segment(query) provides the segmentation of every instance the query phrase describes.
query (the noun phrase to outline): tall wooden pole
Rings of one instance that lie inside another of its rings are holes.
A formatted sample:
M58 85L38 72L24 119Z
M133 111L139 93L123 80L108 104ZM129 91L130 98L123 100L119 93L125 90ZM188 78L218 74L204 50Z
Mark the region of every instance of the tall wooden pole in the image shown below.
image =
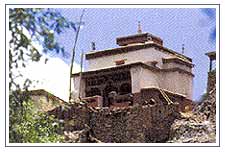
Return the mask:
M73 49L72 50L72 54L71 61L70 70L69 85L69 103L71 99L72 98L71 93L71 82L72 72L73 66L75 55L75 51L77 42L80 29L82 21L83 16L85 11L85 10L84 8L80 17L79 25L75 36Z
M82 84L81 86L82 76L83 62L83 58L84 54L82 49L81 57L80 66L80 80L79 91L78 95L79 93L79 99L81 99L81 90Z

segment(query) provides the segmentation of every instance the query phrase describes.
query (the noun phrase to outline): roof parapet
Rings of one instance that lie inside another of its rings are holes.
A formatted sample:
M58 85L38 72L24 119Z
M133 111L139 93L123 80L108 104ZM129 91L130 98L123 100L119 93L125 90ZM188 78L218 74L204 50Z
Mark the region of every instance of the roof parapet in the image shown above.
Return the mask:
M116 43L120 46L126 46L131 44L140 43L151 42L156 43L162 46L163 46L163 40L160 38L148 33L139 33L137 34L126 36L116 38Z

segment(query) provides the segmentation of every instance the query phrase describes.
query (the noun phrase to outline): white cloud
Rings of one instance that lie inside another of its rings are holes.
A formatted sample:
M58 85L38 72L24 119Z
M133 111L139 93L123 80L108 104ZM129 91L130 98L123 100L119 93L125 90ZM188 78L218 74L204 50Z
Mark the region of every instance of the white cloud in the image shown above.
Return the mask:
M32 42L32 44L42 55L41 60L38 62L32 62L31 60L26 63L26 68L22 68L12 69L13 74L17 76L20 72L23 76L24 77L17 77L14 81L22 87L24 82L27 78L31 80L32 81L32 85L29 89L31 90L36 89L44 89L49 92L57 96L66 101L68 101L69 95L69 78L70 66L65 63L64 61L59 58L55 57L50 57L44 54L43 54L42 50L43 50L42 46L36 42ZM73 69L73 73L80 72L80 65L76 63L74 63ZM29 33L26 29L23 29L24 34L29 38L31 38L30 34ZM73 90L73 81L70 82L72 82L71 86L72 92ZM47 58L49 59L45 65L45 59ZM24 52L26 51L25 49Z
M28 78L33 81L33 85L29 88L32 89L44 89L66 101L68 100L69 92L68 94L69 86L69 76L70 66L68 65L63 61L59 58L50 58L45 65L44 60L46 59L42 56L42 60L38 62L28 62L26 68L21 68L20 71L24 78L20 78L16 81L20 81L17 83L21 84L24 82L25 78ZM78 72L80 72L80 65L78 64L74 64L73 71L73 73ZM40 81L36 84L35 81ZM73 88L73 83L72 85L72 90Z

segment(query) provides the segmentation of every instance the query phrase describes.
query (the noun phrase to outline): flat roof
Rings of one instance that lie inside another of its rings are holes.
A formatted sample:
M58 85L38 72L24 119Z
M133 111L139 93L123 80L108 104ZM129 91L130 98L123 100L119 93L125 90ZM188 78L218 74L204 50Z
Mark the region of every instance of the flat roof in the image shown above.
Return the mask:
M175 57L166 58L162 58L163 62L164 63L168 63L173 62L185 65L191 68L194 67L194 64L191 62L183 59L175 56Z
M148 41L148 38L155 39L156 39L162 43L163 43L163 40L161 38L149 33L139 33L137 34L130 35L126 36L123 36L116 38L116 41L119 46L121 43L121 41L125 41L131 39L140 38L144 38L141 40ZM127 44L129 44L128 42Z
M126 53L132 51L137 51L137 50L149 48L154 47L158 48L159 51L162 51L170 54L173 55L177 56L181 58L189 61L192 62L192 59L182 54L176 52L161 45L154 43L140 43L131 45L123 46L116 48L107 49L105 50L93 51L86 53L86 56L85 56L87 60L96 58L100 57L113 55L117 54Z
M82 76L83 76L91 74L95 74L103 72L109 72L121 69L128 68L135 66L142 66L142 67L153 71L160 72L173 72L177 71L185 73L190 75L194 77L194 74L191 72L186 71L177 67L175 68L165 69L161 69L158 67L146 64L147 63L140 62L137 62L128 64L120 65L115 66L102 69L100 69L89 71L82 72ZM80 75L80 71L79 73L76 73L72 74L72 77L78 76Z
M140 33L136 34L129 35L123 36L121 36L115 39L117 39L117 40L130 38L137 37L147 36L149 34L147 33Z
M82 72L83 77L85 75L99 73L104 72L108 72L121 69L133 67L131 66L138 66L138 65L154 70L159 70L159 68L157 67L151 66L146 64L142 62L137 62L133 63L120 65L115 66L101 69L94 70ZM72 77L77 76L81 73L79 72L77 73L72 74Z
M29 90L27 93L30 95L44 95L48 96L48 97L58 101L60 104L65 104L66 102L62 99L47 91L43 89L38 89L34 90Z
M211 51L213 52L209 52L204 55L206 55L212 60L216 60L216 51Z

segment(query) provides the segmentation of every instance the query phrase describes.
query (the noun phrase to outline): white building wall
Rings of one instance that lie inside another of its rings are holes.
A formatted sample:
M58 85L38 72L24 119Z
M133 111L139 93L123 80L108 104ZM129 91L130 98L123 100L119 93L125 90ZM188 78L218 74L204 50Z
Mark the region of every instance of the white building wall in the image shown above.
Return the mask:
M192 98L193 77L190 75L176 71L174 72L163 72L163 74L161 76L161 81L162 83L160 84L161 88L163 88L176 93L184 95L189 99L193 99Z
M159 87L159 81L160 81L158 76L158 72L154 72L150 70L144 68L140 66L135 66L137 67L133 67L130 69L131 75L132 89L132 93L136 93L141 91L140 90L143 88L158 87Z
M132 93L135 93L140 92L141 88L141 81L140 81L142 77L141 75L142 71L142 70L141 66L137 66L135 67L131 67L130 71L131 77L132 89Z
M138 62L159 61L158 62L157 66L162 67L162 58L170 57L171 55L162 52L158 50L155 50L155 48L146 48L148 49L143 49L135 51L133 51L125 53L117 54L109 56L105 56L92 59L90 59L88 60L89 66L88 70L90 70L90 71L99 69L112 67L116 66L115 63L115 61L119 60L126 59L125 64L128 64Z
M156 72L143 68L142 70L141 77L140 82L141 80L141 88L146 88L155 87L159 87L160 83L159 85L160 80L158 76L158 72Z
M171 68L175 68L179 67L179 68L184 70L188 72L192 72L192 68L188 67L185 65L172 62L173 63L167 63L163 64L163 68L166 69Z
M135 66L130 69L131 74L132 88L132 93L140 92L141 88L150 87L159 87L170 91L176 93L182 94L187 96L187 98L192 99L193 76L184 73L174 72L157 72L146 69L139 66ZM89 66L88 71L90 71L108 68L116 66L115 61L119 60L126 59L125 64L140 62L158 61L157 67L161 68L173 68L178 67L188 72L192 72L192 68L180 64L174 63L170 63L162 64L162 58L172 57L172 55L162 52L153 48L148 48L146 49L138 50L109 56L105 56L92 59L89 59ZM74 77L74 84L75 90L79 91L80 81L80 77ZM82 96L85 97L85 83L86 82L82 81Z
M190 75L180 72L177 71L173 72L160 72L152 71L141 67L141 66L137 66L139 67L131 68L132 89L132 93L135 93L140 92L141 89L144 88L158 87L176 93L184 95L189 99L192 99L192 93L193 81L193 77Z
M84 79L80 80L80 76L75 76L73 77L74 91L73 98L76 99L79 97L79 89L81 85L81 90L80 88L81 94L80 92L81 97L85 97L85 84L86 86L85 81Z
M192 97L193 77L191 75L184 73L176 71L166 72L162 72L152 71L148 69L144 68L140 66L134 66L136 67L131 67L130 72L131 76L132 88L132 93L138 93L143 88L159 87L160 88L165 89L172 92L181 94L186 96L187 98L192 99ZM85 97L85 82L84 80L80 81L80 77L78 76L74 76L74 87L75 93L73 97L75 98L75 99L79 97L79 91L80 83L82 83L81 86L81 97Z

